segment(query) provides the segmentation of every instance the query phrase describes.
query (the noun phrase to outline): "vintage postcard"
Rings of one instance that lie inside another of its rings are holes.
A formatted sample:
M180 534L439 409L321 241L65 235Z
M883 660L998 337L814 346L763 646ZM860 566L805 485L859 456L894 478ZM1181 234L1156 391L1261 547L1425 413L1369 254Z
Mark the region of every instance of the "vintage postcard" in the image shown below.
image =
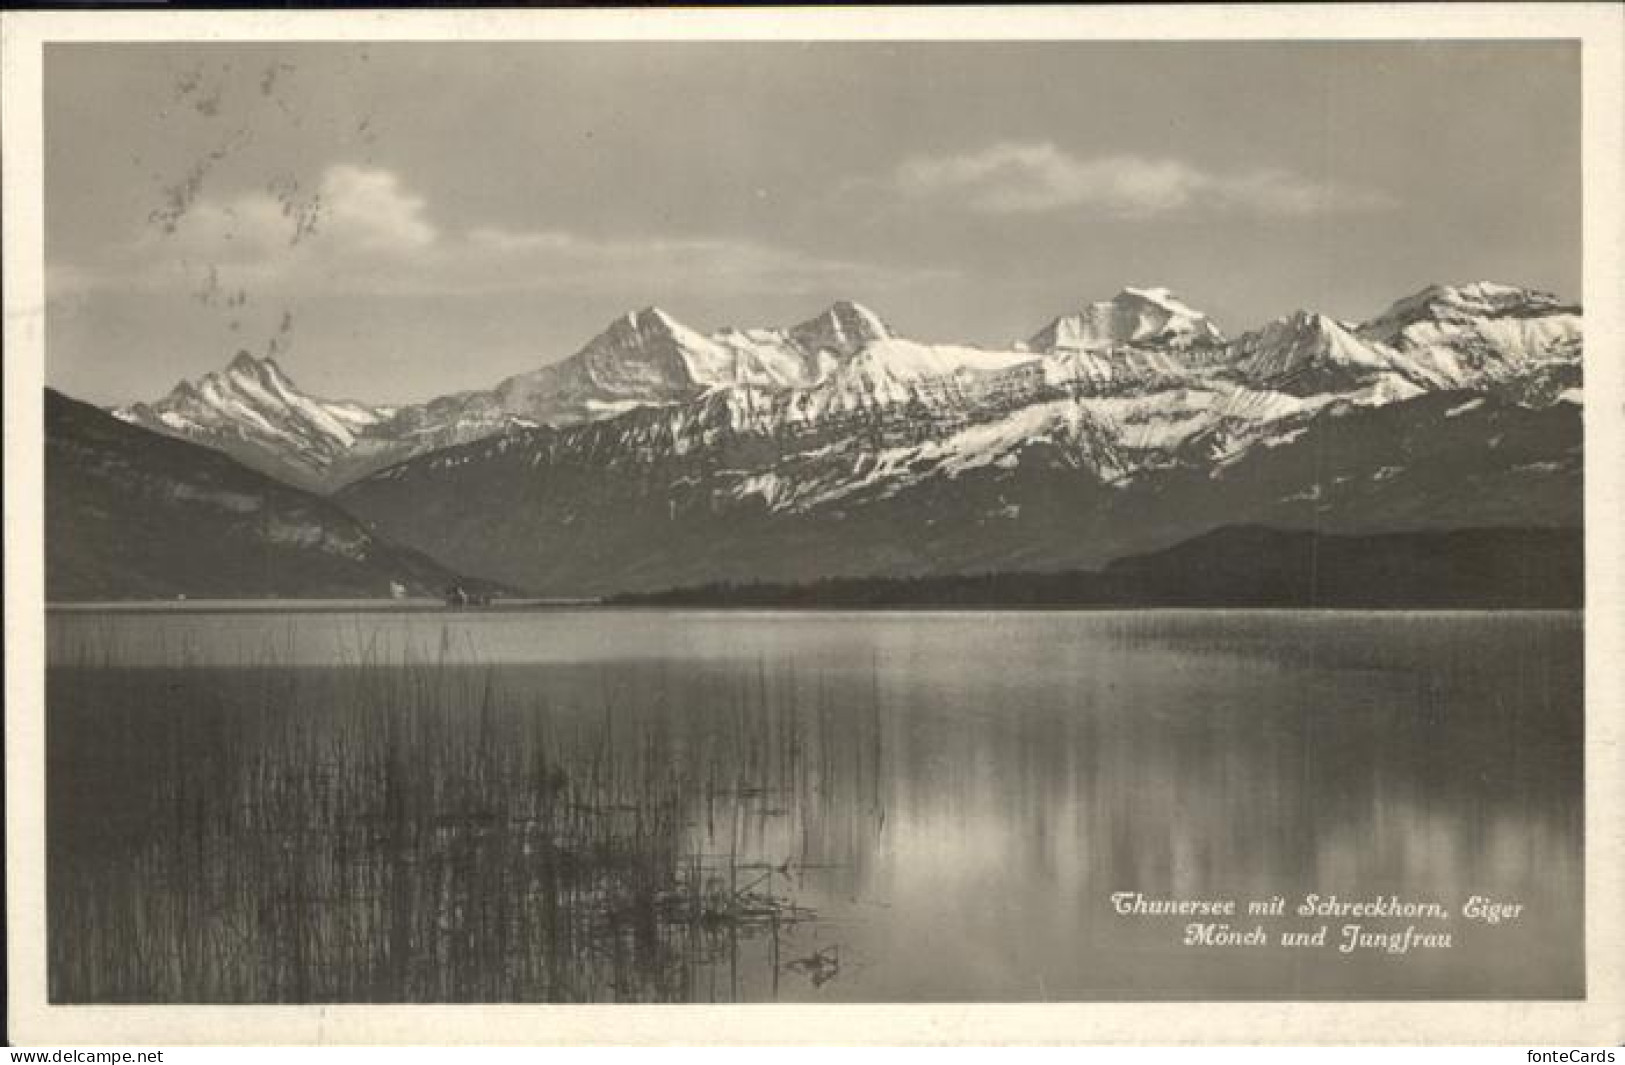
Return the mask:
M14 1042L1617 1042L1622 1039L1620 884L1621 12L1615 6L1285 7L62 14L5 16L7 856L10 1013Z

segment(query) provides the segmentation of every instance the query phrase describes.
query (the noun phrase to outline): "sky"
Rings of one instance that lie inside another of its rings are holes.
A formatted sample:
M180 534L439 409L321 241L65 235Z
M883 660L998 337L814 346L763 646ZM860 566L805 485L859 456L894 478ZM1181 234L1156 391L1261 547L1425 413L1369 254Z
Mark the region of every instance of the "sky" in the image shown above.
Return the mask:
M48 382L74 396L107 404L154 398L244 352L273 355L302 388L327 397L399 404L490 384L573 354L620 313L655 304L696 329L792 325L842 297L864 302L906 337L1000 345L1031 335L1056 316L1131 286L1168 286L1233 336L1302 307L1357 320L1432 282L1502 281L1581 297L1579 45L1570 42L1250 42L61 44L48 46L44 73Z

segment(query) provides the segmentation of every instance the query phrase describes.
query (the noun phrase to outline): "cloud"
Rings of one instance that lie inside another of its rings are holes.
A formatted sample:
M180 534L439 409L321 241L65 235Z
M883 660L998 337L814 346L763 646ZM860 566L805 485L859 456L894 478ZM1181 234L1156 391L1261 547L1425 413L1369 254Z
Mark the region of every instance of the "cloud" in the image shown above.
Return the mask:
M103 287L149 290L178 287L243 290L256 296L301 294L423 296L538 291L623 295L630 301L646 300L652 292L793 293L837 286L863 289L936 276L941 272L896 269L872 263L812 255L751 240L715 238L589 236L562 229L477 228L450 232L433 223L427 201L388 170L335 164L309 190L286 178L228 198L200 197L170 225L149 227L94 262L54 263L49 275L53 294Z
M331 167L324 173L320 188L320 228L338 243L365 251L414 251L426 248L437 240L438 232L425 218L426 200L404 191L396 174L383 170L339 165Z
M1080 158L1051 143L1005 142L965 154L911 157L899 165L885 184L900 195L934 199L954 199L977 211L993 213L1026 213L1076 209L1129 217L1145 217L1199 209L1242 211L1264 215L1300 215L1381 209L1395 202L1383 193L1318 182L1288 170L1268 168L1232 173L1210 172L1178 159L1119 155Z

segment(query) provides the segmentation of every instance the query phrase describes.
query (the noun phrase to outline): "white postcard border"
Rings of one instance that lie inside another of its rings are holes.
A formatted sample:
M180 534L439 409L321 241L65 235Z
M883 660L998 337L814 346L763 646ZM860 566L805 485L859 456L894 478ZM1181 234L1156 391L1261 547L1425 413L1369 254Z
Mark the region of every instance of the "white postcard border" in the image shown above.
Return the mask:
M0 19L3 48L4 368L7 897L7 960L11 1042L30 1044L650 1044L1411 1043L1618 1044L1625 1040L1625 900L1622 714L1625 710L1625 336L1621 311L1622 190L1625 8L1600 4L1246 5L1090 8L1042 7L295 12L269 11L5 13ZM1148 1003L781 1006L212 1006L208 1007L50 1006L45 1001L43 774L43 358L42 45L52 41L368 39L382 41L603 40L1072 40L1573 38L1583 47L1586 527L1587 545L1586 901L1587 999L1578 1002Z

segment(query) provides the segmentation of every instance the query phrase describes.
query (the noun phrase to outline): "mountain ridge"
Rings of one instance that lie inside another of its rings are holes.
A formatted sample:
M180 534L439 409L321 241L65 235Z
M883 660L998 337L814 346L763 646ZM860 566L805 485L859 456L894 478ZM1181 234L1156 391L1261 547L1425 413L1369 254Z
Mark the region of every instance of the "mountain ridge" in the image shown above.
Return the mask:
M567 429L538 428L502 441L481 441L398 465L343 489L336 500L372 524L446 562L548 594L597 595L727 579L805 580L828 576L917 575L986 569L1043 570L1088 567L1239 521L1360 533L1483 525L1580 524L1583 469L1580 411L1567 402L1534 409L1471 392L1447 392L1376 406L1349 404L1300 416L1263 444L1230 449L1223 420L1172 447L1124 438L1121 427L1090 413L1091 400L1064 397L1014 412L1017 423L1054 418L1052 433L999 418L961 427L863 417L835 432L826 425L797 438L760 431L727 394L707 397L704 418L681 422L653 409Z
M394 415L394 408L370 406L352 401L323 399L300 391L273 356L256 357L241 349L224 369L210 372L195 381L183 380L162 398L150 403L137 403L111 411L120 420L158 433L214 447L256 469L304 488L321 484L324 471L353 448L360 435Z
M1545 293L1477 283L1424 288L1360 323L1302 310L1222 342L1216 325L1166 289L1131 289L1093 306L1046 350L980 348L902 338L868 308L841 302L790 329L726 329L704 336L655 306L621 316L571 358L488 389L393 411L377 425L406 431L399 446L368 425L332 467L350 466L330 498L379 534L447 564L544 595L591 596L716 581L1085 569L1241 522L1352 534L1581 522L1583 335L1579 309ZM281 396L287 387L275 381L258 389Z
M182 383L161 401L121 408L116 413L148 428L213 446L301 486L328 492L419 454L544 425L561 427L613 418L639 408L680 406L721 388L797 396L785 407L800 421L911 402L929 404L959 391L997 386L988 375L1040 378L1057 388L1098 393L1220 381L1302 397L1370 388L1373 401L1488 382L1548 403L1575 387L1576 375L1550 363L1578 362L1579 309L1552 295L1478 281L1465 286L1432 286L1399 300L1365 323L1345 323L1303 310L1228 340L1210 319L1165 288L1132 288L1055 320L1024 344L1002 349L907 340L869 308L843 299L791 328L725 329L702 335L655 306L620 316L569 358L500 380L496 385L395 408L309 398L268 411L230 396L211 405L201 394L218 374L205 375L202 388ZM225 376L254 378L252 357L240 354ZM278 366L279 396L298 392ZM1570 359L1547 359L1546 352L1572 347Z

